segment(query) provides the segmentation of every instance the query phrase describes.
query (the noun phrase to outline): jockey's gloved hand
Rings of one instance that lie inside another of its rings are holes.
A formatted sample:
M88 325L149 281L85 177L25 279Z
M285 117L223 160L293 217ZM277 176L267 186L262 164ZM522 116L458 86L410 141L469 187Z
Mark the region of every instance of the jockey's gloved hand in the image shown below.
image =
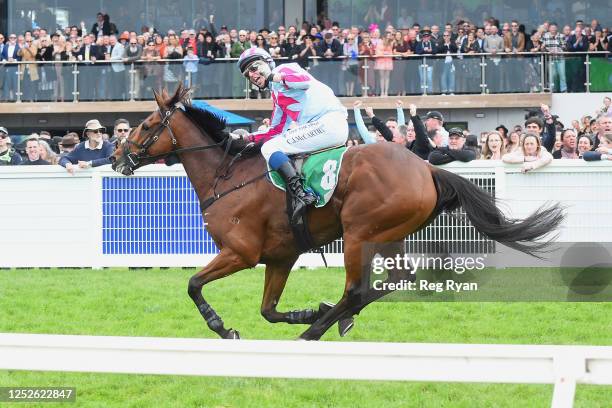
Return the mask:
M234 131L230 132L229 136L235 141L243 141L248 142L249 132L244 129L235 129Z

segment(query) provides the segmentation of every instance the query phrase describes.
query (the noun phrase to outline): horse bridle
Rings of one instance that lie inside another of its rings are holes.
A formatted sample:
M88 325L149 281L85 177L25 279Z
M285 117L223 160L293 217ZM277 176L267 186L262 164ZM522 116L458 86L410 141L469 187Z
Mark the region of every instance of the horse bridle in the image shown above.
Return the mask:
M124 145L124 152L128 151L125 155L129 161L128 166L132 172L142 160L154 160L166 157L170 155L185 152L204 150L225 145L224 154L219 166L215 171L215 180L213 188L213 196L201 202L202 211L207 208L219 199L232 192L242 188L266 176L269 172L268 170L257 176L242 182L223 192L217 194L216 189L219 180L224 179L229 179L232 166L236 161L240 159L245 151L253 147L253 143L244 146L240 152L234 156L228 165L224 166L225 159L227 158L232 144L232 139L228 136L222 139L220 142L209 145L198 146L176 149L177 141L170 126L170 119L178 109L185 110L183 103L178 102L169 110L162 112L161 106L158 110L162 119L159 125L143 143L138 143L127 139ZM173 149L168 152L156 155L146 155L148 150L159 138L164 129L167 129L172 141ZM138 153L129 152L127 146L132 145L139 149ZM225 169L225 174L219 174L224 171L221 169Z
M140 143L127 139L124 146L125 156L131 169L136 168L142 160L147 160L167 157L169 155L177 152L176 146L177 142L170 125L170 120L174 113L179 109L184 109L184 105L178 101L170 110L163 112L161 106L158 110L162 119L159 125L144 142ZM159 138L164 129L167 129L172 141L173 148L170 152L152 156L146 155L148 150ZM136 153L128 151L129 145L133 145L140 150Z

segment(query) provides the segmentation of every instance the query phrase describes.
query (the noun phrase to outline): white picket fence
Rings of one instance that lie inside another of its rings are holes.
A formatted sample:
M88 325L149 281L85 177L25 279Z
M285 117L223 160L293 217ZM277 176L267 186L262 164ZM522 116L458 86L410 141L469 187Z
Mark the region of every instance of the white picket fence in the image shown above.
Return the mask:
M0 369L17 370L180 375L320 379L375 380L541 384L554 384L551 407L572 407L577 384L612 385L612 347L583 346L387 343L355 342L307 342L256 340L235 341L202 339L20 334L2 333L0 337Z

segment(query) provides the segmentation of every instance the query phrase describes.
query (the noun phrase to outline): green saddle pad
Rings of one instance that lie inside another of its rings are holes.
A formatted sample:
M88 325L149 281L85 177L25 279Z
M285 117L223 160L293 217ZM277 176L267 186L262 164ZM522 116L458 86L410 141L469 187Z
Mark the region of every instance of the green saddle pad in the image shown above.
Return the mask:
M346 147L339 147L309 156L304 163L302 167L302 172L305 188L310 189L317 195L318 199L315 207L323 207L329 202L335 190L343 156L347 149ZM270 179L273 185L282 190L285 190L285 183L281 176L275 171L272 171L268 165L268 170L270 170Z

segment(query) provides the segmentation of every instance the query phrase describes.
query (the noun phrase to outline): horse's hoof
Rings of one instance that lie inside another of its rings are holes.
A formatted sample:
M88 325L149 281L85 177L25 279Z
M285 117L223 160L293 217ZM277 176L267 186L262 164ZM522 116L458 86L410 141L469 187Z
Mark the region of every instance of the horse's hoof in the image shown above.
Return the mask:
M305 337L301 336L296 339L299 341L317 341L320 339L318 338L309 338Z
M238 340L240 339L240 336L238 331L233 329L229 329L225 337L225 339Z
M354 321L353 317L348 318L342 319L338 321L338 327L339 335L342 337L346 336L346 335L354 326Z

